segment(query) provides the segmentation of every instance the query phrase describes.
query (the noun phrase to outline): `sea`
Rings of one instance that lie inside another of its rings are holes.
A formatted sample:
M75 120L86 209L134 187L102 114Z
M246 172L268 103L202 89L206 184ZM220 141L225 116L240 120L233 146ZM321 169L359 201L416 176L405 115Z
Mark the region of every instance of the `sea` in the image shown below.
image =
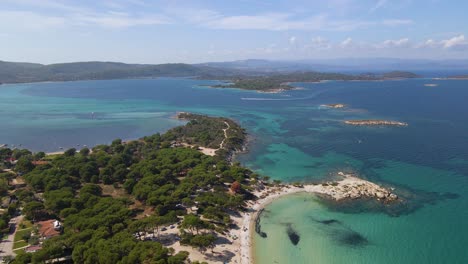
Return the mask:
M249 134L248 152L235 156L243 165L264 176L290 183L314 183L333 180L341 170L394 189L401 199L398 204L383 204L372 201L356 201L333 203L311 194L295 194L276 200L265 208L259 223L266 237L254 236L253 253L256 263L468 263L468 80L450 80L418 79L383 81L327 81L319 83L294 83L297 89L277 94L260 93L235 89L221 89L208 87L220 82L179 78L159 78L93 81L11 84L0 85L0 145L49 152L109 143L116 138L127 140L164 131L184 123L172 117L179 111L229 117L239 122ZM345 119L382 119L409 123L407 127L357 127L344 124ZM334 109L325 104L345 104L346 108ZM291 232L296 235L296 244L291 239Z

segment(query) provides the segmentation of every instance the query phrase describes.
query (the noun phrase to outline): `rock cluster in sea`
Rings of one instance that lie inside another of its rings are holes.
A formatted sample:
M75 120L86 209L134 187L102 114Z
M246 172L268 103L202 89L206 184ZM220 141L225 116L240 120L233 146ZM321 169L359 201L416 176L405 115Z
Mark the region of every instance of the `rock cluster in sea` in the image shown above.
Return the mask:
M360 179L340 172L339 175L345 177L342 181L325 183L321 185L323 185L325 190L324 193L329 195L336 200L351 199L356 199L365 197L374 198L384 201L394 201L398 199L397 195L391 192L391 190L385 188L371 182Z
M359 126L408 126L408 124L403 122L396 121L382 120L347 120L343 122L346 123L344 124Z

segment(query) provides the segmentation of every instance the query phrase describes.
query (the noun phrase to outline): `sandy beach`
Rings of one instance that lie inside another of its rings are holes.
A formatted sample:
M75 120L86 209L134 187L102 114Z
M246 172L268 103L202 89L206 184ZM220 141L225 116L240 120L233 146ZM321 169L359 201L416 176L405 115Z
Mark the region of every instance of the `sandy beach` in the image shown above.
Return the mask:
M340 172L338 175L342 179L335 181L331 181L313 185L303 185L297 186L289 185L267 186L259 183L258 188L252 192L258 199L254 201L249 201L246 206L247 210L237 215L231 215L232 223L239 228L230 229L226 234L217 234L218 240L213 250L208 250L202 253L198 249L181 245L177 239L179 231L178 226L160 232L160 238L166 238L166 242L162 242L165 246L172 247L176 252L183 251L189 252L191 261L204 261L208 263L232 263L251 264L254 260L253 243L252 241L255 234L255 221L260 210L275 200L286 195L304 192L314 194L319 194L337 201L348 199L357 199L363 197L370 197L383 202L392 202L399 198L389 190L376 184L359 178L352 175L345 174Z
M263 190L258 190L253 193L260 198L252 204L248 212L244 213L240 225L240 235L239 233L241 247L240 252L241 259L240 263L245 264L249 264L254 263L252 238L255 233L255 220L259 211L275 200L286 195L303 192L315 194L322 194L334 200L338 201L346 199L357 199L363 197L372 197L383 202L389 202L397 200L399 198L389 190L374 183L361 179L357 177L340 172L338 175L344 178L342 180L314 185L295 186L289 185L284 185L276 187L268 187Z

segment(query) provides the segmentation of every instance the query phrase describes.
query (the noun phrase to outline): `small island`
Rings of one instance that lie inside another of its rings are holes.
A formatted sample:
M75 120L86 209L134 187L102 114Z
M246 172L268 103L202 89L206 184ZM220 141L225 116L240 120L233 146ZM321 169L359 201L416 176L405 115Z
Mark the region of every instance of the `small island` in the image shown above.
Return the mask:
M416 78L420 78L421 76L417 74L411 72L403 71L394 71L390 72L382 74L382 77L385 79L401 79Z
M344 108L346 107L346 105L344 104L337 103L339 104L328 104L322 105L329 108L332 108L337 109Z
M395 121L387 120L347 120L343 122L345 123L345 124L357 126L408 126L408 124L404 122Z

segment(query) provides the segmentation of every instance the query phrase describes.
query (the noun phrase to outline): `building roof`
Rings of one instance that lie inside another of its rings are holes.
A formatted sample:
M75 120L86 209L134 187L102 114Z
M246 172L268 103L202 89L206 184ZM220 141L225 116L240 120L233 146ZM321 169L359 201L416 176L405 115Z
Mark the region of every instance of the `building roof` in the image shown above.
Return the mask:
M32 253L37 251L43 248L42 247L41 245L33 245L35 246L30 246L26 248L25 247L25 252Z
M50 163L48 161L44 161L41 160L37 161L32 161L32 164L35 165L44 165Z
M54 227L54 222L57 220L53 219L48 220L39 222L38 221L39 228L39 232L42 237L44 237L48 238L60 235L60 230L56 230Z

